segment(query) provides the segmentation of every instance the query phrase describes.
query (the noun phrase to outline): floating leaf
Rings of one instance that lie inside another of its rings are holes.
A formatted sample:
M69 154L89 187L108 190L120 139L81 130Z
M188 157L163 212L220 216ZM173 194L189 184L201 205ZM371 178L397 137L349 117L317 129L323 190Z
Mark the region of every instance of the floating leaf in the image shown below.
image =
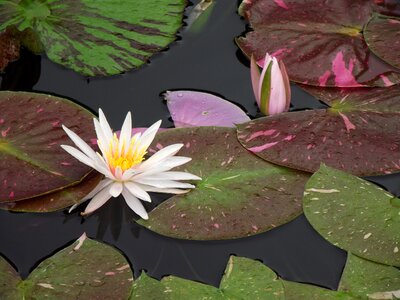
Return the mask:
M14 296L14 290L23 295L17 299L127 299L130 294L131 284L133 280L132 273L128 263L122 254L109 246L86 238L85 233L76 243L64 249L42 262L29 276L26 280L21 281L14 270L3 261L5 260L0 259L0 293L3 298L6 292Z
M283 281L284 288L285 292L285 300L334 300L338 299L343 300L360 300L365 298L352 297L353 296L345 292L329 290L327 289L311 285L294 282L287 281Z
M320 169L308 181L303 202L304 212L311 225L327 240L339 247L364 258L388 265L400 266L400 200L382 189L362 179L322 165Z
M92 171L83 179L81 183L66 188L62 190L36 197L24 200L14 202L0 203L0 209L2 209L17 212L50 212L60 210L79 203L81 199L92 191L104 176L94 171Z
M375 88L343 89L307 87L306 91L311 92L332 107L328 109L284 113L266 118L262 118L238 125L238 136L241 143L249 150L266 160L276 164L310 172L314 172L318 169L321 162L333 167L361 176L389 174L400 171L400 159L399 155L400 141L400 85L388 88Z
M22 294L17 288L17 287L21 280L18 273L14 269L4 258L0 256L0 294L2 299L13 300L18 300L23 299Z
M151 230L164 235L178 238L200 240L213 240L239 238L263 232L290 221L301 214L301 197L308 174L270 164L253 155L242 147L237 140L234 129L217 127L199 127L191 128L172 129L158 134L152 147L161 148L172 143L181 143L185 145L178 154L184 156L191 157L192 161L183 166L183 170L202 177L202 181L198 182L196 188L187 194L174 196L156 207L149 215L149 220L142 220L138 222Z
M367 43L370 49L379 57L388 63L400 69L400 18L391 18L384 16L380 15L376 15L371 18L364 30L364 36Z
M94 134L92 115L89 111L68 100L48 95L19 92L0 92L0 202L13 202L34 197L52 192L79 183L91 169L73 158L59 146L63 144L71 144L70 140L61 128L62 123L71 128L85 140L89 141Z
M0 0L2 11L0 18L0 32L10 26L15 26L21 31L30 30L40 41L47 55L51 60L74 70L84 75L93 76L118 74L140 66L145 63L150 56L168 46L175 38L175 34L182 25L183 11L186 5L186 0L153 0L141 1L137 0L116 2L112 0L103 0L99 6L99 1L91 0L75 0L61 1L45 0L41 1L35 0L22 1L8 0Z
M243 110L236 105L214 95L207 93L192 91L167 91L164 95L175 126L176 127L212 126L234 127L237 124L249 121L250 119Z
M18 59L20 54L20 44L19 40L15 38L11 31L7 30L2 33L0 33L0 72L3 72L9 63L13 61Z
M340 0L327 2L323 0L275 0L243 1L240 10L241 14L247 19L254 30L237 39L237 43L243 52L249 57L253 54L260 63L267 52L284 60L290 79L297 82L311 85L324 86L354 87L361 86L389 86L400 82L400 71L387 64L372 54L364 40L362 32L364 26L374 12L380 9L373 1L366 1Z
M350 292L354 295L362 297L366 295L370 295L378 292L387 291L392 291L400 289L400 270L394 267L380 264L363 259L349 253L345 267L340 281L339 290Z

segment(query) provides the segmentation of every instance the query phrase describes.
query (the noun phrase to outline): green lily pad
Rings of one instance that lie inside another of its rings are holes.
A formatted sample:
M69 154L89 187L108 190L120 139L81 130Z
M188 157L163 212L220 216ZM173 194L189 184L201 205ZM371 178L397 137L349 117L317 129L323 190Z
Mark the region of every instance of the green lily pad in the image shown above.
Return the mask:
M132 272L127 261L122 254L109 246L86 238L85 233L76 243L62 250L44 261L30 274L26 280L20 280L16 272L0 258L0 293L3 297L8 293L12 297L7 299L121 299L127 299L130 294L133 278ZM16 293L23 296L12 298Z
M395 67L400 69L400 18L390 17L385 16L381 15L374 15L371 19L367 24L364 30L364 36L367 43L370 49L379 57L388 63Z
M183 12L186 5L186 0L153 0L141 1L137 0L116 2L112 0L102 1L100 5L97 0L68 0L64 1L44 0L26 0L22 1L8 0L0 0L2 11L0 18L0 32L11 26L16 27L20 32L30 31L33 37L27 46L34 44L39 40L48 57L53 61L84 75L91 76L111 75L121 73L143 65L153 54L165 48L175 40L175 35L182 24Z
M93 119L94 115L82 107L68 100L48 95L22 92L0 92L0 203L18 201L44 195L77 184L90 172L90 168L73 158L59 146L63 144L73 144L60 126L63 124L72 129L87 142L94 136Z
M184 170L202 177L202 181L198 182L195 189L186 194L174 196L157 206L149 215L149 220L139 220L138 223L160 234L176 238L200 240L214 240L238 238L263 232L288 222L301 214L301 199L305 183L309 179L309 174L281 167L265 162L244 149L237 140L234 129L221 127L193 127L187 128L172 129L158 134L152 148L159 148L175 143L181 143L185 145L177 155L191 157L192 161L182 166L180 170Z
M282 281L284 286L285 294L285 298L283 299L290 300L334 300L338 299L343 300L360 300L366 298L357 297L342 291L335 291L311 285L294 282L286 281Z
M292 168L312 172L317 171L321 162L333 167L360 176L370 176L400 172L400 158L399 154L400 142L400 85L388 88L359 89L342 89L309 87L305 89L331 106L327 109L323 109L285 113L255 120L237 125L239 141L249 150L264 159L270 162Z
M400 200L372 183L346 173L321 165L320 169L312 176L306 186L303 202L304 213L311 224L323 237L333 244L339 247L364 258L387 265L400 266Z
M236 42L240 48L249 58L252 54L260 64L266 52L284 60L290 79L300 83L318 86L350 87L367 86L390 86L400 82L400 70L395 68L376 57L369 49L363 37L363 27L374 13L381 11L378 1L366 0L367 1L338 0L326 2L325 0L244 0L238 12L248 20L253 31L248 32L245 37L239 37ZM391 12L388 8L386 12Z
M0 203L0 209L16 212L51 212L63 209L81 202L79 201L92 191L104 176L92 170L79 184L68 187L62 190L25 200L13 202Z
M399 290L400 288L400 270L394 267L384 265L363 259L349 253L345 267L340 281L339 290L348 292L361 297L365 297L367 295L372 295L376 293Z

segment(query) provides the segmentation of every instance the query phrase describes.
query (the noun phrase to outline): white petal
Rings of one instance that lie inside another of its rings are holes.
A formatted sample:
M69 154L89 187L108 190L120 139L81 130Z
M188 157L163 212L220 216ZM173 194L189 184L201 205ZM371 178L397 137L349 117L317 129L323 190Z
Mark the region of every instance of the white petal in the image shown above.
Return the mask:
M123 184L120 182L115 182L111 185L110 190L111 197L112 195L114 198L119 196L122 192L123 188Z
M62 124L62 128L79 149L86 155L92 159L95 160L97 156L95 151L83 140L75 133L63 125Z
M146 178L144 177L154 180L201 180L201 178L193 174L185 172L171 171L167 172L162 172L148 175L147 173L142 173L135 176L134 179L136 180L140 178Z
M105 179L101 181L100 182L89 194L88 194L83 198L82 199L80 202L82 202L92 198L101 190L103 189L112 183L113 181L109 179Z
M142 200L147 202L151 202L151 199L148 193L144 190L138 185L132 182L128 182L130 181L124 183L125 188L133 195L138 198Z
M98 141L98 145L103 155L107 152L107 148L110 141L104 133L102 128L98 120L97 119L93 119L94 123L94 125Z
M120 166L117 166L115 170L115 178L118 180L122 180L123 174L123 172Z
M148 219L148 215L146 211L141 202L126 189L123 189L122 194L128 206L137 214L142 218L147 220Z
M101 190L91 201L90 201L82 215L87 215L93 212L99 208L107 202L111 197L110 192L109 194L110 186L110 185Z
M71 146L67 145L61 145L62 148L67 152L78 160L82 163L85 164L90 167L94 168L94 164L93 160L77 149Z
M184 183L176 181L168 180L153 180L148 178L144 178L142 179L134 180L139 183L148 185L159 188L181 188L186 189L195 188L195 186L191 184L187 183Z
M100 108L99 110L99 123L101 127L105 137L107 138L107 142L109 142L113 137L113 133L111 127L110 127L108 122L102 110Z
M154 138L157 133L162 121L160 120L159 120L146 130L141 136L139 141L140 149L147 149L150 145L154 139Z
M161 188L157 188L152 186L136 183L139 187L148 192L166 193L171 194L182 194L186 193L190 191L190 189L183 189Z
M122 181L126 181L138 172L136 169L132 168L124 172L121 179Z
M131 112L128 112L125 119L121 129L119 140L120 140L118 152L119 151L120 156L121 154L123 144L125 146L124 153L125 154L126 154L129 147L130 142L131 138L132 127L132 123Z
M183 146L183 144L172 144L160 150L154 154L148 159L142 163L141 163L137 169L141 171L145 171L148 168L150 168L164 160L176 154Z

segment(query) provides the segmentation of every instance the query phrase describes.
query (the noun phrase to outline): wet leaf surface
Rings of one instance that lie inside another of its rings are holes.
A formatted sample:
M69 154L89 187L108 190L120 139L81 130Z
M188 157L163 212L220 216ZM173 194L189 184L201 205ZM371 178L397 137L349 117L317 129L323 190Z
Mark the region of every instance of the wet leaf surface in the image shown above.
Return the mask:
M400 200L382 189L365 180L343 172L321 165L320 169L311 177L306 186L303 206L305 215L313 227L326 239L333 244L359 256L379 263L396 266L400 266L400 234L399 230L400 222Z
M176 238L200 240L213 240L237 238L252 235L263 232L290 221L301 214L301 199L305 183L308 179L309 174L270 164L253 155L241 146L237 140L234 129L217 127L199 127L191 128L172 129L159 134L152 146L158 149L173 143L181 143L185 145L177 155L191 157L192 161L185 165L180 169L200 176L203 180L196 183L196 188L185 195L176 195L157 206L149 215L149 220L139 220L140 224L157 233Z
M314 172L318 169L321 162L335 168L360 176L379 175L400 172L400 159L399 154L400 142L400 86L369 89L365 88L345 89L308 87L302 86L307 91L331 106L327 109L323 109L285 113L265 118L262 118L238 125L238 138L245 147L262 158L273 163L310 172Z
M251 28L255 31L248 32L245 37L238 37L237 42L242 51L249 57L253 54L260 63L266 51L284 60L290 79L300 83L319 86L355 87L359 86L389 86L400 82L400 71L381 60L372 53L365 42L362 32L363 28L374 12L382 10L374 1L366 0L361 1L343 0L329 2L318 0L279 0L274 1L266 0L252 0L243 2L239 11L250 23ZM385 10L390 13L390 5Z
M0 17L0 32L11 26L16 26L20 31L31 30L34 37L25 45L32 49L37 49L37 42L41 43L47 55L51 60L86 76L97 76L118 74L140 66L146 62L150 56L166 47L175 40L175 35L181 26L186 0L162 0L132 1L116 3L111 0L102 1L100 6L98 1L89 0L46 1L25 1L3 0L0 1L3 11Z
M73 145L61 127L62 123L73 130L83 139L87 142L94 136L93 115L82 107L68 100L48 95L22 92L0 92L0 203L17 201L27 199L59 190L79 183L91 169L73 158L59 146L63 144Z

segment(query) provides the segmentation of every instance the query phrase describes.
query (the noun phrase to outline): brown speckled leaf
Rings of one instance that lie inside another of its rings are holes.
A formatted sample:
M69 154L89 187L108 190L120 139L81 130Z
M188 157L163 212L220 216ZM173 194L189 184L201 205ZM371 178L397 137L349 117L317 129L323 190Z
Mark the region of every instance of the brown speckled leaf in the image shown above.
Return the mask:
M20 44L19 40L14 37L10 30L8 30L1 33L0 34L0 72L3 72L9 63L13 61L18 59L20 54Z
M370 49L379 57L388 63L400 69L400 18L389 18L385 16L379 15L375 15L368 23L364 31L364 36L367 43Z
M36 197L24 200L14 202L0 203L0 209L2 209L17 212L50 212L60 210L73 205L79 203L81 199L94 189L103 177L104 176L92 170L82 181L81 183L66 188L62 190Z
M175 143L185 143L178 155L191 157L193 160L180 168L202 177L202 181L196 183L197 187L189 193L172 197L155 208L149 215L149 220L140 220L139 223L160 234L177 238L200 240L214 240L238 238L252 235L263 232L290 221L301 213L301 197L308 174L270 164L255 156L242 147L237 140L234 129L219 127L195 127L189 128L174 129L163 132L158 135L153 145L158 148Z
M61 127L62 123L74 131L87 142L95 135L92 121L93 115L82 107L68 100L48 95L19 92L0 92L0 202L13 202L49 193L79 183L91 169L73 158L59 146L63 144L73 145Z
M368 21L373 13L382 9L371 0L337 0L328 2L324 0L246 0L241 4L240 13L250 22L250 26L254 30L237 39L238 45L247 56L255 55L257 60L261 60L267 52L284 60L290 79L297 82L311 85L324 86L355 87L360 86L389 86L400 82L400 71L381 60L372 53L365 42L362 32L364 26Z
M344 89L307 87L307 90L331 106L331 108L308 111L290 112L256 120L238 125L238 136L240 141L246 148L268 161L288 167L315 173L321 162L333 167L361 176L389 174L400 171L400 85L388 88L365 89Z

